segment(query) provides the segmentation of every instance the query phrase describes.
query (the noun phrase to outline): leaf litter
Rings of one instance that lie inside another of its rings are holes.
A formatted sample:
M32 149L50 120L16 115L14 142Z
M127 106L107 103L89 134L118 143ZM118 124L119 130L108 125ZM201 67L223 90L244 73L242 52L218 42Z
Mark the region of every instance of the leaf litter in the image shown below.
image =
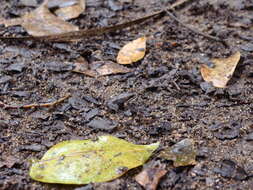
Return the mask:
M214 67L212 68L206 65L201 65L201 69L200 69L203 79L208 82L212 82L213 86L216 87L221 88L225 88L228 82L231 78L234 72L236 67L239 62L240 58L241 55L239 51L227 58L216 58L211 60L214 65Z
M0 23L4 24L6 28L7 27L11 26L20 25L25 28L28 33L29 34L36 37L46 36L58 34L75 31L78 31L79 29L78 27L67 22L51 13L47 6L48 0L46 0L37 8L33 11L25 14L21 17L7 20L2 19Z
M35 180L42 182L49 183L72 184L86 184L94 182L105 182L119 177L131 169L139 166L145 163L156 149L157 149L160 143L156 143L148 145L136 145L112 136L100 136L97 141L91 140L74 140L61 142L49 149L44 155L40 161L35 161L30 168L30 176Z
M128 68L118 64L111 61L96 61L90 64L82 57L80 57L74 62L75 68L71 71L84 74L91 77L97 77L109 75L114 74L122 74L127 73L132 71L132 69Z
M156 189L160 179L167 173L167 170L164 168L166 167L165 165L158 162L158 163L155 162L148 165L148 163L146 167L144 164L144 168L135 178L136 181L146 189L144 190L154 190Z

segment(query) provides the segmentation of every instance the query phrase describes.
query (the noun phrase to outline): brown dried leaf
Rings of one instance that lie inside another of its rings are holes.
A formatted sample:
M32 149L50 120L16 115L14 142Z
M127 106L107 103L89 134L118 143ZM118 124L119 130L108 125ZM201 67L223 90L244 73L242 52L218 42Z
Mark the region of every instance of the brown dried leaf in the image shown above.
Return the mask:
M75 72L81 73L92 77L96 77L114 74L125 73L131 72L132 70L128 68L115 63L110 61L98 61L93 63L90 68L88 63L84 58L80 58L74 63L75 67L72 71Z
M142 37L130 42L123 47L119 52L117 58L117 62L120 64L131 64L140 60L144 57L146 49L146 42L147 38L146 37Z
M146 168L140 173L135 177L135 180L141 185L146 189L144 190L155 190L159 182L159 180L168 172L165 169L165 165L160 165L157 167L150 167Z
M100 76L110 75L112 74L127 73L132 71L132 70L128 68L115 63L110 61L107 62L96 69L96 70Z
M208 82L212 82L213 86L220 88L222 88L226 87L226 85L231 78L238 63L240 59L240 52L236 52L236 53L227 58L219 58L210 60L214 63L214 68L211 68L206 65L201 65L201 69L200 69L203 79Z
M77 4L71 5L73 6L68 6L57 9L54 13L59 17L64 20L67 20L72 19L78 17L83 11L84 13L85 7L85 0L78 0Z
M18 25L22 25L27 31L30 35L35 36L46 36L56 34L64 33L74 31L79 31L78 27L66 22L63 20L54 15L48 10L47 5L47 1L46 1L39 7L33 11L29 13L27 13L23 16L21 18L6 20L3 21L3 23L6 27L11 26Z

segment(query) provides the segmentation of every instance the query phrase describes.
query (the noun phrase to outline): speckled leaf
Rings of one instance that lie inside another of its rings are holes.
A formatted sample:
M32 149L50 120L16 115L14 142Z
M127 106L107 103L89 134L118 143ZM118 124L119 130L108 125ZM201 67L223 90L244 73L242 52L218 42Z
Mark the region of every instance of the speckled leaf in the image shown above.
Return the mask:
M146 49L146 37L142 37L126 44L119 52L117 58L117 62L120 64L131 64L140 60L144 57Z
M148 145L136 145L112 136L101 136L97 141L87 140L74 140L61 142L48 150L40 161L34 163L30 169L30 176L35 180L48 183L75 184L87 184L93 182L105 182L116 178L122 175L130 169L134 168L143 164L151 156L152 152L158 148L159 143Z
M236 53L227 58L212 59L211 61L214 63L214 66L215 67L211 68L206 65L202 65L200 70L201 72L201 74L204 80L208 82L212 82L213 86L220 88L224 88L225 87L232 76L237 65L240 59L240 52L236 52Z

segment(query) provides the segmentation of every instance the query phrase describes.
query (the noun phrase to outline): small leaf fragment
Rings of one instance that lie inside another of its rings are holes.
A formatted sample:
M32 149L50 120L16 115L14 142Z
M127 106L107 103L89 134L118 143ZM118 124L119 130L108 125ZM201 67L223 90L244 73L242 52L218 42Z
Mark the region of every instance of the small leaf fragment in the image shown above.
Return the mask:
M33 11L26 14L19 18L12 19L6 20L2 20L1 23L5 25L5 27L17 25L22 25L30 35L35 36L46 36L56 34L64 33L74 31L78 31L79 29L78 27L66 22L63 20L59 18L50 12L47 6L47 1L45 1L42 5Z
M85 0L79 0L74 4L69 4L69 6L58 6L60 7L53 12L60 18L64 20L68 20L78 17L83 11L84 13L85 7ZM64 2L65 4L68 3L68 2ZM69 2L72 3L70 0Z
M185 139L177 143L168 149L165 150L160 153L160 157L161 157L168 160L172 160L175 167L183 166L194 165L196 164L196 159L195 161L196 156L196 152L194 148L194 144L193 140L189 139Z
M117 62L120 64L131 64L140 60L145 56L146 46L146 42L147 38L146 37L143 37L139 38L126 44L119 52L117 58Z
M155 190L159 182L160 178L162 178L167 172L167 170L165 170L165 165L159 164L157 166L153 165L147 167L140 173L135 177L135 180L147 190Z
M114 74L121 74L131 72L132 70L128 68L110 61L101 61L93 62L93 63L89 65L89 63L85 60L82 57L80 60L80 58L74 63L75 67L72 72L76 72L84 74L92 77L96 77L109 75Z
M151 155L153 151L157 149L160 143L156 143L148 145L136 145L112 136L100 136L97 141L89 140L74 140L62 142L54 146L47 151L40 161L33 163L30 169L30 176L35 180L47 183L76 184L86 184L94 182L102 182L109 181L118 177L119 177L131 169L141 165L146 162Z
M201 69L200 69L203 79L208 82L212 82L213 86L216 87L221 88L225 88L228 82L231 78L238 63L240 59L240 53L239 51L227 58L219 58L210 60L214 63L214 68L211 68L206 65L201 65Z

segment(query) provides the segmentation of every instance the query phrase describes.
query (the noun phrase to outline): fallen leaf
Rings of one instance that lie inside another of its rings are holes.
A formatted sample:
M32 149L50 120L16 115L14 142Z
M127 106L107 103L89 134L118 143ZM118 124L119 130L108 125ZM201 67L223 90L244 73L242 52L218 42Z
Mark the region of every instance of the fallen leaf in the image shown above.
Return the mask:
M74 31L79 31L78 27L66 22L63 20L59 18L50 12L47 6L47 1L45 1L42 5L33 11L29 13L26 13L25 15L20 18L5 20L1 20L1 21L0 25L2 22L5 26L5 27L17 25L22 25L30 35L35 36L46 36L56 34L64 33Z
M117 62L120 64L131 64L140 60L144 57L146 49L146 37L142 37L130 42L123 47L119 52L117 58Z
M105 182L119 177L131 169L141 165L146 162L151 155L153 151L157 149L160 143L156 143L148 145L136 145L112 136L100 136L97 141L91 140L74 140L61 142L48 150L40 161L34 162L31 167L29 174L35 180L48 183L75 184L86 184L94 182Z
M201 69L200 69L203 79L208 82L212 82L213 86L220 88L225 88L228 82L231 78L238 63L240 59L240 52L236 52L236 53L227 58L219 58L210 60L214 63L214 68L211 68L206 65L201 65Z
M127 73L132 71L133 70L126 67L120 65L110 61L101 61L93 62L90 66L89 63L87 61L82 58L80 58L74 63L75 67L72 72L76 72L84 74L92 77L96 77L114 74Z
M160 178L162 178L167 172L167 170L165 170L165 165L158 164L160 165L156 166L151 166L146 168L140 173L135 177L135 180L141 185L146 189L144 190L155 190L159 182Z
M175 167L183 166L194 165L196 164L195 157L196 159L196 152L194 148L194 144L193 140L189 139L185 139L177 143L171 147L165 150L160 153L160 157L161 157L167 160L172 160Z
M110 61L106 61L108 62L100 62L102 63L101 66L97 67L96 70L100 76L110 75L112 74L127 73L132 71L132 70L126 67L122 66Z
M78 17L83 11L84 13L85 7L85 0L77 0L73 1L67 0L57 0L56 4L58 7L54 12L58 17L64 20L67 20L72 19ZM49 3L51 3L51 7L53 7L52 4L52 2L49 1ZM58 6L57 4L58 1Z

